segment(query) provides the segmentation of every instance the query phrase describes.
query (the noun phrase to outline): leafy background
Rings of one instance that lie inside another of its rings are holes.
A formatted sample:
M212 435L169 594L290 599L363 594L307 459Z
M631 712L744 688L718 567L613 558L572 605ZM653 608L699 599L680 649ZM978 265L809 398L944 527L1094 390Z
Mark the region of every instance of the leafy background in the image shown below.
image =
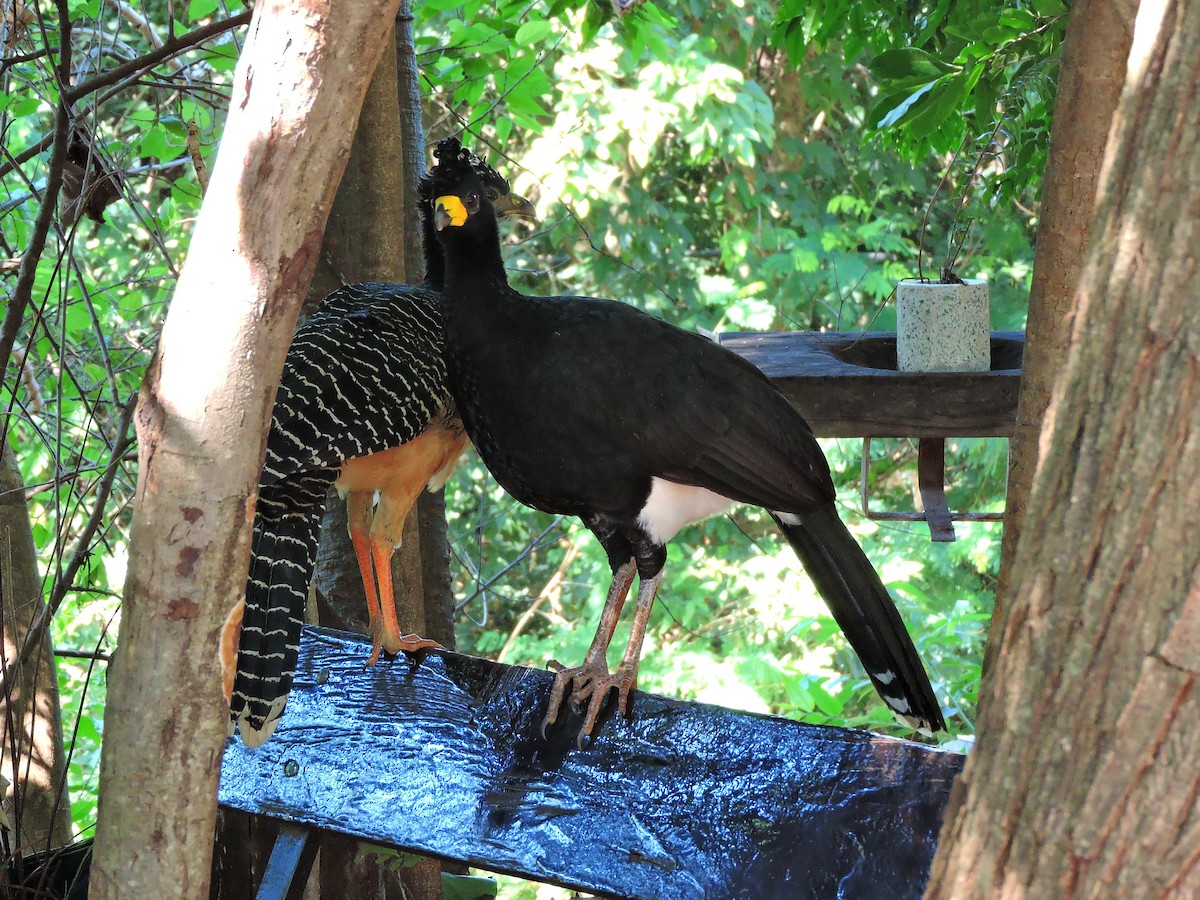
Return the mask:
M1061 1L861 4L838 0L645 3L621 20L600 3L426 0L414 6L417 57L429 140L466 129L469 143L539 204L537 230L515 232L506 251L512 281L530 293L582 293L620 298L687 328L729 331L752 329L895 330L892 288L898 279L951 267L990 280L995 328L1023 328L1041 179L1066 9ZM106 657L112 647L123 579L136 457L119 443L122 410L139 385L184 256L202 194L199 170L213 163L241 39L235 28L119 87L80 100L78 167L99 166L114 187L101 221L73 215L64 199L34 281L35 315L27 315L17 339L24 366L7 370L0 399L25 482L48 599L62 598L52 624L59 665L68 738L73 821L82 835L94 824ZM688 530L675 541L640 672L642 689L800 718L900 734L796 562L759 511L743 508ZM583 657L609 577L602 552L579 523L521 509L468 457L447 489L460 649L526 665ZM156 41L243 12L215 0L178 5L70 0L5 33L0 106L0 252L9 295L38 210L58 88L53 53L39 53L69 16L75 85L154 48ZM948 715L950 746L971 740L982 650L998 563L999 526L960 526L958 543L932 544L923 525L871 522L858 510L861 441L825 439L844 517L895 592ZM1006 444L995 440L953 441L948 466L952 509L1003 510ZM915 443L878 440L872 444L872 507L914 509ZM538 897L539 887L510 883L505 896ZM67 584L63 566L73 557L84 561ZM85 524L101 500L104 513L93 531Z

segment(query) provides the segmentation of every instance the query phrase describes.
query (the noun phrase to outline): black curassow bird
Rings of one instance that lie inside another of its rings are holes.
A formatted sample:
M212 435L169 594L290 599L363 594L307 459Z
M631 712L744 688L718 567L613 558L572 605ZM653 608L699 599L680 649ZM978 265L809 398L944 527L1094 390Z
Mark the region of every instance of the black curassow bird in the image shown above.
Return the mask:
M467 442L446 382L439 292L443 270L442 255L433 230L426 179L419 192L427 278L419 285L367 283L349 285L331 293L297 331L287 355L274 406L258 495L245 602L231 613L222 638L222 656L231 717L247 746L256 747L270 736L283 712L292 682L327 490L332 483L346 497L350 532L365 586L373 645L367 664L375 664L381 650L392 654L439 646L416 635L400 635L393 594L390 559L400 542L405 518L422 490L442 488ZM486 164L475 163L482 190L501 215L533 216L533 204L511 193L508 182Z
M581 666L571 669L551 661L557 672L545 724L554 724L569 690L572 703L587 705L580 740L591 732L607 695L615 687L622 714L635 685L642 640L666 559L666 544L680 528L741 502L766 508L793 547L881 696L906 725L925 731L944 729L942 714L919 657L885 586L836 512L834 487L825 457L805 420L756 367L706 338L679 329L624 304L592 297L527 297L507 285L494 212L468 154L453 138L438 144L438 162L431 174L435 218L446 264L443 303L447 366L451 387L469 437L498 482L519 501L542 511L579 516L605 549L614 575L597 632ZM640 578L630 640L617 670L610 674L605 655L636 572Z

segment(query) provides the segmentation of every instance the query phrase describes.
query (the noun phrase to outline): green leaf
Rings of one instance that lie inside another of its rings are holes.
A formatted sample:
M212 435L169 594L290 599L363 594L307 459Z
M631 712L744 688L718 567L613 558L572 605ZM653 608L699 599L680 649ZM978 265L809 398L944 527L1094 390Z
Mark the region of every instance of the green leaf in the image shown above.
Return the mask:
M609 19L613 14L609 4L588 2L586 6L583 23L580 30L581 45L586 48L592 44L600 29Z
M1021 9L1007 9L1000 13L999 20L1002 25L1007 25L1024 32L1033 30L1037 25L1036 17L1027 10Z
M918 45L925 45L934 35L945 19L950 6L950 0L939 0L937 6L925 16L925 24L920 34L914 43Z
M188 7L188 20L193 23L199 20L211 16L218 8L219 4L219 0L190 0Z
M906 47L887 51L875 57L870 64L870 68L878 79L903 83L907 85L911 82L922 83L935 79L948 72L955 71L958 67L944 61L918 48Z
M66 331L70 334L78 334L92 330L92 320L90 312L83 301L77 301L66 307L65 320Z
M226 72L231 71L236 67L237 59L236 47L231 44L219 44L208 49L206 60L215 72Z
M498 883L490 878L442 873L441 882L443 900L484 900L498 896Z
M12 117L17 118L37 113L42 106L42 102L37 96L22 96L10 102L9 112Z
M1037 15L1044 17L1051 17L1064 15L1069 11L1064 0L1032 0L1031 7Z
M553 26L551 22L543 19L533 19L525 22L519 27L513 40L516 45L528 46L542 41L552 32Z
M869 121L875 130L886 130L900 121L914 109L931 89L935 86L936 82L931 82L899 99L893 95L879 102L872 111Z

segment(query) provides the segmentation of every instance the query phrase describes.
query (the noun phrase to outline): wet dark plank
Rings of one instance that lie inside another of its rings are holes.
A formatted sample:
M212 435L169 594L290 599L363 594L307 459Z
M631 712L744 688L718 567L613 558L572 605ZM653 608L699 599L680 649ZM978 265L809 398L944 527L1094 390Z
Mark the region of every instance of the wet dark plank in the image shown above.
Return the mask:
M992 371L980 373L898 373L894 333L747 332L720 334L720 344L740 354L764 371L801 412L819 437L975 437L1011 435L1014 426L1024 344L1024 332L992 332Z
M429 653L414 666L402 659L363 670L367 646L360 637L323 629L305 629L297 684L278 732L263 747L250 752L234 737L226 749L220 792L221 804L497 871L603 894L645 898L754 897L920 897L944 808L963 757L899 740L637 694L632 719L607 718L594 743L581 751L574 746L579 717L573 713L544 740L538 735L552 675L449 653Z

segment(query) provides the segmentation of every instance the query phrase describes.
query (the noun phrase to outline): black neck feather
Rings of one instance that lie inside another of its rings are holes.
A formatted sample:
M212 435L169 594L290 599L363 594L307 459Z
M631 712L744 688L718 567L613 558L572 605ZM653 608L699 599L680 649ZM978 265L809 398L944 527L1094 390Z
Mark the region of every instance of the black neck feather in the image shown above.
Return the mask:
M491 209L486 207L475 214L469 222L463 226L446 228L441 237L441 247L445 268L445 282L441 289L448 293L461 285L477 285L484 283L507 288L507 277L504 267L496 219Z

